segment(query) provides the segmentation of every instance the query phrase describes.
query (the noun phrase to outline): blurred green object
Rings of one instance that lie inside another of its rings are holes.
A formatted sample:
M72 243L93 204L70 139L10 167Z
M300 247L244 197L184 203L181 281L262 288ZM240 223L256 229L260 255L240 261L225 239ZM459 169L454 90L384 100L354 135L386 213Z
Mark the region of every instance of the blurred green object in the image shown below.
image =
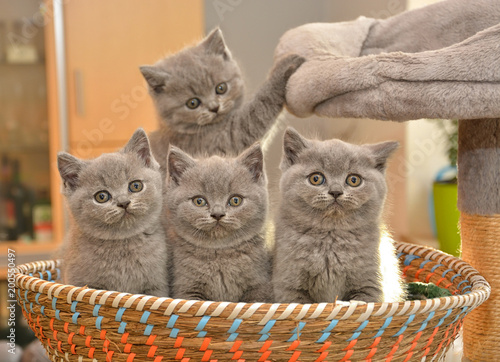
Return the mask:
M407 300L421 300L437 298L443 297L452 296L452 294L449 290L439 287L432 283L412 282L407 284Z
M453 181L446 182L440 181L433 182L433 190L434 210L436 226L437 236L439 242L439 246L441 250L447 253L459 257L460 256L461 244L458 226L460 213L457 208L457 183Z

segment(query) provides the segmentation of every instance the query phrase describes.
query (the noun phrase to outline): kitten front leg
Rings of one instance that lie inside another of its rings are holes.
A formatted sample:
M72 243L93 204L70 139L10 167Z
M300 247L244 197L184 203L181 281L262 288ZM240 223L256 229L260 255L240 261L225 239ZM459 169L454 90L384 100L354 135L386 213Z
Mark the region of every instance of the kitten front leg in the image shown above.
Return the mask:
M365 286L360 288L349 291L343 299L346 301L350 301L377 302L383 302L383 293L382 289L378 286Z
M240 151L246 147L261 139L274 124L278 116L283 109L285 103L286 87L289 78L304 62L306 58L293 54L285 57L278 62L271 71L267 79L255 94L254 98L243 106L234 116L232 120L237 127L231 127L231 133L233 144L238 145Z
M243 295L240 300L241 302L254 303L261 302L267 303L271 303L274 301L272 285L270 283L266 283L266 284L255 286L248 289Z
M315 303L307 290L296 289L289 287L289 288L281 286L274 286L274 294L275 302L280 303L291 303L310 304Z

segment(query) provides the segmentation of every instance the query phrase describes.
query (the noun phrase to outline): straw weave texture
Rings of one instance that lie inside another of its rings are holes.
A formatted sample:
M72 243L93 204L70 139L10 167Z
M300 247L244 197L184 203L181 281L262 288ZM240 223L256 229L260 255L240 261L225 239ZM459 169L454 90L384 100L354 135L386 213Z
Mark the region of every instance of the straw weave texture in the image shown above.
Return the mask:
M396 303L378 303L346 302L311 304L255 304L180 300L81 288L55 283L59 275L59 262L53 261L29 263L18 267L19 272L16 276L17 297L30 326L42 342L53 361L241 361L404 361L441 358L460 330L465 316L489 297L491 287L477 271L461 260L435 250L399 242L397 246L402 269L408 281L432 282L451 291L452 297Z

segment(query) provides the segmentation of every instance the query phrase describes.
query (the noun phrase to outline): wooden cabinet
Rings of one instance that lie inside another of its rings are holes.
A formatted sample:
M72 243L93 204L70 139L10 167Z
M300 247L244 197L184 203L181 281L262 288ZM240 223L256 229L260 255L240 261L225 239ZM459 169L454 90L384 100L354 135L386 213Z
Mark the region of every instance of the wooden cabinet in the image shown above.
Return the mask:
M60 179L56 164L57 154L65 146L62 140L67 139L68 151L80 158L93 158L104 152L112 152L123 146L137 127L143 127L149 132L157 127L157 116L147 91L146 84L139 70L140 65L153 63L167 54L173 53L203 37L203 0L140 0L84 0L57 2L62 4L62 18L55 13L50 0L29 0L42 5L39 12L28 11L25 17L45 16L45 22L38 22L40 31L44 36L45 70L46 78L48 125L48 162L43 171L50 181L50 195L53 218L53 241L44 244L16 242L3 242L1 253L5 256L8 248L14 249L18 255L18 263L49 257L62 241L67 215L60 192ZM55 23L62 19L64 40L63 44L65 68L64 79L58 76L59 61L56 55L56 36ZM66 88L66 107L61 108L60 83L61 78ZM5 277L6 269L2 261L0 277ZM67 116L59 113L67 109ZM5 0L0 6L9 6Z

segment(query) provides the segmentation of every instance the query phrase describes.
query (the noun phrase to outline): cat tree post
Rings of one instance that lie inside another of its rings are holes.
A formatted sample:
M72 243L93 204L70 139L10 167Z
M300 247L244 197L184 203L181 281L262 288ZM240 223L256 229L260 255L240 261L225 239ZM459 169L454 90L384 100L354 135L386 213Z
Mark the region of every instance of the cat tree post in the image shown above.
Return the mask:
M481 120L463 120L459 122L458 177L458 190L459 196L458 205L461 215L462 258L473 266L491 284L491 294L489 299L465 318L463 331L464 339L464 356L470 361L492 361L497 360L500 353L500 119L485 119Z

